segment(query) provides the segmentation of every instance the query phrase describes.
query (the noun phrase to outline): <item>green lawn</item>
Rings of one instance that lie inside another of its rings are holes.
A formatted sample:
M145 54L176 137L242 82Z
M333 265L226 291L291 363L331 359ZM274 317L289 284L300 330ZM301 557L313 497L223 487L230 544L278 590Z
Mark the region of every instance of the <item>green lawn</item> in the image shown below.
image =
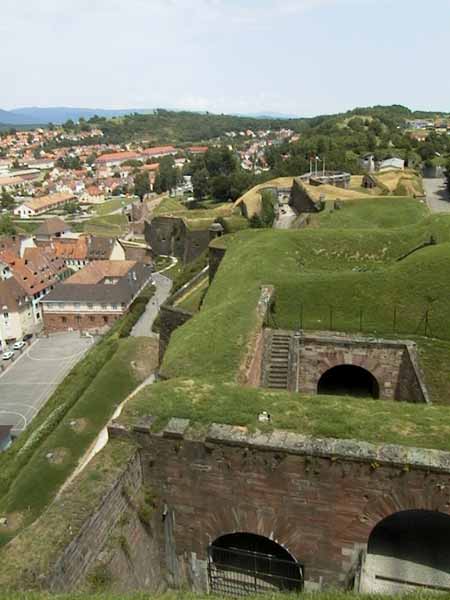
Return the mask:
M103 203L98 205L94 205L93 209L95 213L99 216L104 216L125 206L132 203L136 198L132 198L128 197L122 198L116 197L106 201Z
M201 280L193 289L188 291L180 300L175 303L175 307L194 313L198 311L200 307L200 303L205 293L208 288L209 281L207 276Z
M21 515L20 526L26 525L34 520L55 496L61 486L77 465L80 458L89 447L102 428L107 423L115 409L149 373L153 362L146 359L152 352L156 355L156 341L149 338L125 338L118 341L117 350L110 359L98 372L96 376L61 422L39 447L14 480L7 493L0 501L0 514Z
M120 417L124 423L136 422L140 416L151 415L157 416L153 430L160 430L171 417L186 418L205 428L212 422L247 427L251 430L262 429L266 430L283 429L319 438L325 437L362 440L373 443L398 444L412 447L431 448L450 451L450 407L391 402L348 397L320 396L309 397L294 393L245 387L229 382L220 383L213 379L198 378L194 381L190 379L176 379L144 388L133 401L129 403ZM264 410L269 411L272 420L269 425L259 423L257 415Z
M92 460L78 477L76 487L72 486L62 492L61 501L52 503L43 517L21 531L8 546L0 550L0 588L4 590L9 589L28 589L36 587L36 578L47 573L49 565L57 561L61 551L80 530L94 507L98 505L122 472L124 464L134 455L136 449L131 443L112 439ZM74 595L61 596L28 593L10 594L0 592L0 598L35 599L74 598Z
M85 233L90 233L95 235L113 237L120 237L126 233L128 226L128 221L126 216L121 214L115 214L111 215L107 215L100 217L96 217L83 222L82 229Z
M429 310L428 334L450 341L450 305L447 300L450 290L450 215L428 216L418 223L399 228L353 229L318 228L295 231L247 231L219 240L215 244L228 246L227 254L207 294L201 311L190 321L174 333L163 363L162 373L170 377L182 377L188 374L193 377L216 376L221 379L234 380L255 320L255 309L261 284L274 284L276 289L276 311L272 325L289 329L299 328L303 311L303 328L330 330L330 306L333 312L331 328L340 331L362 332L379 335L422 335L425 331L424 313ZM400 262L395 262L398 257L433 234L440 243L417 252Z
M319 227L364 229L401 227L407 225L417 224L428 215L428 210L425 204L416 199L396 197L382 197L356 201L345 202L340 209L318 214Z

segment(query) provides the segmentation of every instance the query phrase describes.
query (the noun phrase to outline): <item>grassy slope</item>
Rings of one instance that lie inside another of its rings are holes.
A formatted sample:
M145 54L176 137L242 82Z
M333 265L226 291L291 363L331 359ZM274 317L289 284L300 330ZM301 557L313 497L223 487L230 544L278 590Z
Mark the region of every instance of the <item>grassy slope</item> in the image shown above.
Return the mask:
M261 210L261 192L267 188L287 188L292 187L294 177L280 177L255 186L246 192L234 202L234 207L238 207L242 203L246 205L247 213L249 218L255 214L260 214Z
M329 329L330 301L333 306L333 329L359 332L362 306L362 330L366 333L387 335L400 334L410 337L424 332L423 317L432 300L429 333L444 339L450 339L450 307L447 300L450 277L450 215L431 216L404 227L381 228L384 221L395 226L394 216L381 210L377 219L371 214L369 220L378 227L370 229L333 229L329 228L282 232L276 231L247 231L219 240L216 244L229 246L227 254L205 299L202 310L190 322L174 333L163 363L163 373L170 377L194 377L215 376L224 380L234 380L255 320L254 311L261 284L270 283L275 285L277 302L274 325L291 329L299 327L301 306L303 302L303 327L310 329ZM429 364L427 379L432 381L435 400L446 403L448 386L445 377L434 377L431 362L424 359L424 365ZM397 257L431 236L435 235L440 244L417 252L401 262L395 262ZM410 206L406 200L397 216L402 222L406 216L413 222L423 213L421 204ZM450 359L448 346L443 345L435 351L443 364ZM367 222L356 209L354 220ZM425 353L432 351L419 340L419 345ZM393 327L395 306L397 312L396 331ZM373 211L370 200L366 211Z
M52 503L46 512L44 517L35 521L32 525L21 532L4 550L0 550L0 588L26 589L36 585L36 577L46 573L49 565L54 562L62 548L77 534L91 513L93 507L99 504L123 470L125 464L134 454L135 448L132 444L114 439L94 458L77 478L76 486L72 486L62 492L60 501ZM68 527L68 515L70 515L70 527ZM28 597L44 597L32 594ZM21 593L17 598L25 598ZM55 598L50 595L44 598ZM0 598L4 597L0 592Z
M183 218L187 226L191 230L203 230L208 228L219 216L225 220L230 231L238 231L248 227L248 221L237 214L233 214L234 208L232 204L228 203L210 204L208 208L192 209L188 209L179 201L173 198L165 198L153 213L153 216L169 216Z
M0 593L0 600L209 600L212 596L189 592L183 590L167 592L161 595L146 593L119 594L115 593L97 593L93 594L81 593L73 593L58 595L42 593ZM302 593L300 597L304 600L382 600L384 597L380 595L367 595L334 591L326 592ZM260 594L256 596L245 596L249 600L273 600L284 598L287 600L298 600L299 594ZM402 600L435 600L436 596L436 592L430 591L424 591L411 594L402 594ZM218 595L214 595L215 600L226 600L230 596L224 597ZM440 593L439 598L448 598L448 593L447 595Z
M127 228L127 219L125 215L119 214L114 214L112 215L108 215L96 217L88 220L83 223L83 231L86 233L91 233L96 235L116 237L124 234Z
M132 203L135 198L122 198L116 197L105 201L104 203L98 205L94 205L94 212L99 216L103 216L107 215L112 212L117 210L126 205Z
M80 458L89 447L101 429L107 422L116 408L148 374L152 366L151 359L144 368L132 366L132 362L144 356L148 358L152 352L156 357L156 345L154 340L147 338L125 338L118 341L119 346L117 351L98 373L96 377L64 419L40 446L33 456L22 469L11 486L7 495L1 500L0 509L1 514L19 513L23 525L33 520L52 499L66 479L76 467ZM62 458L56 464L46 458L50 453ZM80 427L71 425L80 423Z
M194 288L190 290L179 299L175 302L175 306L184 310L192 312L198 312L201 300L203 298L204 294L208 287L208 276L207 276L199 282Z
M177 379L144 388L122 414L121 421L131 422L142 415L159 415L153 427L158 431L173 416L190 419L205 427L212 422L248 427L252 430L265 430L280 429L294 431L308 436L363 440L374 443L401 444L407 446L450 450L450 430L449 409L445 407L389 402L368 399L328 396L305 397L295 393L254 388L245 388L232 383L219 383L211 379ZM268 411L272 418L270 425L261 425L256 416L263 410Z
M363 201L348 202L344 208L318 214L318 222L321 228L349 228L360 229L383 228L381 229L417 224L428 215L428 210L425 205L412 198L396 197L380 197Z

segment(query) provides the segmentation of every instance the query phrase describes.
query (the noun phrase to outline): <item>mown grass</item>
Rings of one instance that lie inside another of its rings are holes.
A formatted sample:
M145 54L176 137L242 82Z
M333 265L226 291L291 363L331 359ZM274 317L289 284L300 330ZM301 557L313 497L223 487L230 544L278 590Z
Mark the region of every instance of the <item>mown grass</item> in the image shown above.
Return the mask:
M105 424L116 407L152 369L156 368L157 342L148 338L126 338L145 309L146 304L154 292L154 286L147 286L133 303L128 313L116 323L98 344L93 347L65 378L28 428L11 447L8 451L0 454L0 513L20 512L20 521L32 521L53 497L61 484L72 471L86 449ZM0 543L7 541L15 532L0 530ZM62 459L54 464L46 456L53 453ZM82 423L82 427L70 428L70 421Z
M40 587L40 577L47 574L49 566L55 562L61 551L78 532L92 513L93 508L99 505L103 497L116 482L127 462L134 455L136 448L128 442L112 440L93 459L76 479L76 486L72 486L62 492L60 500L51 504L45 514L45 518L38 519L10 542L7 547L0 549L0 598L55 598L54 595L25 593L9 594L4 591L9 588L19 590ZM75 597L69 593L66 598Z
M189 419L198 424L206 426L212 422L247 427L252 431L259 429L269 430L280 429L320 438L352 439L384 444L399 444L412 447L429 448L450 451L450 409L446 407L393 402L338 396L319 396L309 397L295 393L243 387L231 382L218 382L214 379L177 379L156 384L143 389L126 408L121 417L126 424L146 415L155 416L154 429L159 431L173 416ZM265 410L271 414L271 423L262 425L258 421L258 414Z
M105 201L103 204L94 205L94 212L99 216L104 216L125 206L133 202L136 198L128 198L130 197L122 198L116 197Z
M175 302L175 307L194 313L198 311L200 307L200 304L208 288L208 284L209 282L207 274L197 285L196 287L186 293L179 301Z
M338 210L329 211L319 214L317 220L320 227L337 229L344 228L358 229L389 228L401 227L407 225L417 224L428 215L428 210L425 204L415 199L407 197L380 197L362 201L351 201L346 203Z
M245 231L217 242L228 247L227 253L207 294L201 311L190 321L173 333L162 367L164 375L173 377L214 375L222 379L234 380L255 320L255 310L261 284L273 284L276 289L276 310L272 325L288 329L298 329L302 321L303 328L325 330L330 329L379 335L421 335L425 333L425 313L429 311L428 335L450 340L450 306L446 300L450 291L450 216L430 216L415 225L385 229L310 229L298 231ZM441 243L418 251L399 263L397 258L432 235ZM330 328L330 306L334 312Z
M76 467L79 460L111 417L115 409L135 388L149 374L148 369L140 370L133 367L133 362L153 351L156 355L156 342L148 338L125 338L117 342L117 350L110 360L101 368L95 378L61 422L47 438L15 478L6 495L0 502L0 514L20 514L20 528L34 520L55 496L61 486Z
M121 214L113 214L111 215L105 215L100 217L96 217L88 220L83 223L83 229L85 233L90 233L95 235L104 236L115 237L123 235L127 229L127 219L125 215Z

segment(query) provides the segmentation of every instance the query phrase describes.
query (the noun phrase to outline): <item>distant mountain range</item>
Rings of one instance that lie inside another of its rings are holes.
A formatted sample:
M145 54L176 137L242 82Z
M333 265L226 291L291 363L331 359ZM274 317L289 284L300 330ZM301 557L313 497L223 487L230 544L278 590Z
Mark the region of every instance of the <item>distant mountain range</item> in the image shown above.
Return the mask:
M135 113L147 114L153 112L153 109L136 109L132 108L124 109L100 109L63 107L26 107L10 110L4 110L0 109L0 123L10 125L45 125L51 122L55 124L60 124L70 119L77 121L81 118L89 119L95 115L108 118L115 116L120 116Z
M13 126L36 125L45 125L49 123L60 124L65 122L70 119L77 121L81 118L88 119L96 115L102 117L110 118L116 116L122 116L134 113L147 114L152 113L154 109L138 109L134 108L120 109L83 108L67 107L25 107L9 110L4 110L0 109L0 124ZM264 119L281 119L298 118L298 116L267 112L255 114L229 113L234 116Z

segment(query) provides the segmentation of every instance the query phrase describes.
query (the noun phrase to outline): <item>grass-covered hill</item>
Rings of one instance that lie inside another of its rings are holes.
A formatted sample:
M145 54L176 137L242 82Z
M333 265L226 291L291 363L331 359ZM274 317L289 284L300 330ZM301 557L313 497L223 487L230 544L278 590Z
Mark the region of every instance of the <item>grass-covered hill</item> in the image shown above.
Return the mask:
M198 208L189 209L183 203L176 199L168 197L163 199L159 206L153 212L153 218L158 216L180 218L184 221L188 229L195 230L208 229L211 224L217 221L221 222L227 232L233 232L248 228L248 222L232 204L228 203L210 203Z
M447 300L450 290L450 215L430 215L419 200L392 197L347 203L345 208L326 213L311 228L291 231L249 230L214 241L213 245L226 247L227 251L199 312L184 326L173 333L162 367L162 373L168 380L144 389L125 409L122 418L127 422L148 414L156 416L154 427L159 429L172 415L190 419L203 428L213 421L259 429L258 412L266 409L272 416L270 427L292 430L317 437L351 438L378 443L399 443L404 445L450 450L447 424L450 416L448 407L450 395L450 306ZM417 342L422 367L434 404L430 406L328 396L307 397L292 393L241 387L238 374L257 320L255 309L263 283L275 285L276 309L269 325L282 328L330 330L330 306L333 310L333 330L346 331L412 339ZM433 236L438 243L421 248L400 261L396 260ZM423 318L427 310L429 319L426 338Z
M393 333L393 312L397 310L396 333L407 335L422 333L420 322L429 308L429 327L439 338L450 339L450 306L447 300L450 289L450 216L428 216L419 220L423 207L413 208L410 200L391 199L400 208L399 216L411 221L402 227L381 228L384 211L381 206L377 218L372 217L373 228L331 228L332 219L365 222L374 205L363 208L345 209L325 216L327 227L297 231L249 230L217 242L228 246L226 256L205 299L202 310L194 319L174 334L163 364L163 373L168 376L200 376L208 374L224 378L234 378L254 320L253 311L262 284L273 284L276 288L276 323L280 328L299 329L302 309L304 329L329 329L329 308L334 307L333 329L344 331L360 331L360 311L363 310L363 332L388 335ZM432 236L438 241L437 245L425 248L397 263L398 258ZM394 225L393 218L389 217L390 224Z

